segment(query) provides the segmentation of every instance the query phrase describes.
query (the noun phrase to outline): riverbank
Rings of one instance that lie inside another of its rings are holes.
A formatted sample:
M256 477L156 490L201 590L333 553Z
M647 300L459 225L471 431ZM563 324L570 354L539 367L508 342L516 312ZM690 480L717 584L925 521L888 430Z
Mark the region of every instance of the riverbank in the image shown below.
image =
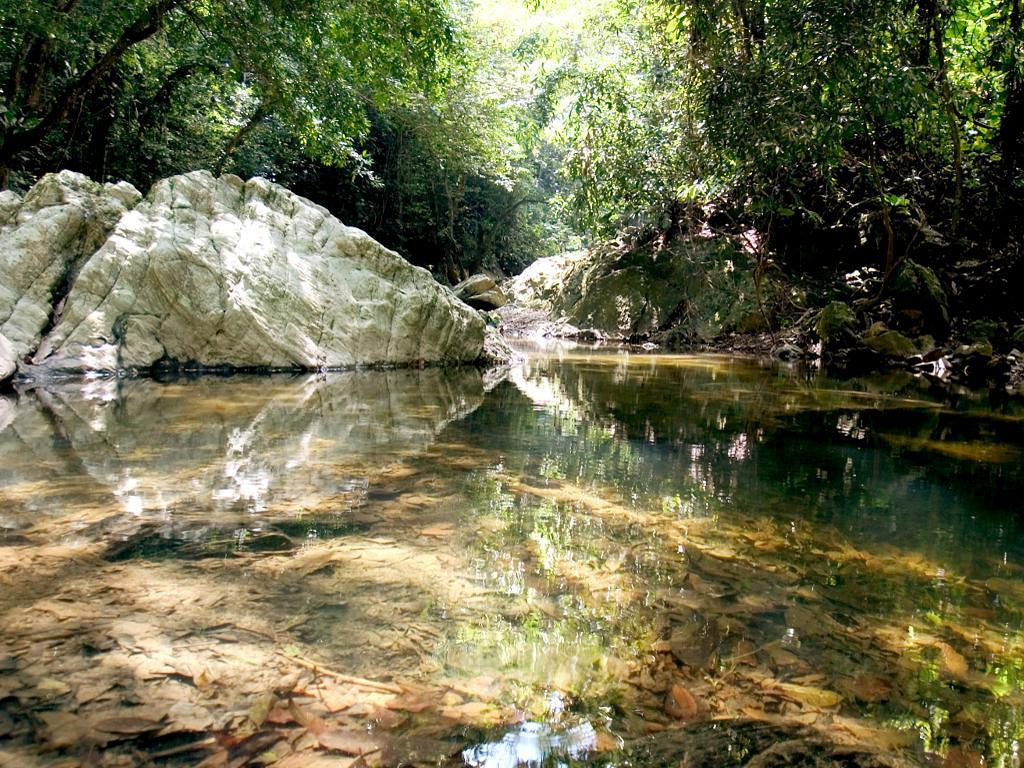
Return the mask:
M989 389L997 396L1024 396L1024 317L985 315L984 305L964 314L967 298L933 269L906 258L886 281L876 270L859 269L838 279L783 276L779 270L761 273L751 256L722 239L687 240L656 253L647 248L595 249L539 261L504 286L514 304L500 310L502 332L511 336L559 338L584 342L617 343L645 350L741 353L821 366L848 376L879 370L905 370L927 378L937 387Z

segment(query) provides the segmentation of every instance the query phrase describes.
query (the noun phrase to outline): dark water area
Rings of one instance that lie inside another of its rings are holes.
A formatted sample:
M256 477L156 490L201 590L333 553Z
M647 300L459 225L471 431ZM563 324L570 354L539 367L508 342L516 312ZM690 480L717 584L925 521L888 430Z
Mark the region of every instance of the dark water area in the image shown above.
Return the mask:
M0 765L320 765L609 765L917 765L1019 767L1024 729L1024 404L991 402L986 393L933 393L925 381L901 374L849 380L743 358L642 355L580 349L530 355L501 378L471 370L380 371L305 377L99 382L21 393L0 406Z

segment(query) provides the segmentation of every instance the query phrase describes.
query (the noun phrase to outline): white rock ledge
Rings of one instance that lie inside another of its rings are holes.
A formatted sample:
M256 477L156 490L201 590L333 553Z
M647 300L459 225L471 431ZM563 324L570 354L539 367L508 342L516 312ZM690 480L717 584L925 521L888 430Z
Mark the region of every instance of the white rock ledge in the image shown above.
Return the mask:
M0 201L0 305L0 358L13 349L21 374L29 376L146 371L155 365L175 363L198 368L279 369L326 369L476 361L482 355L484 321L425 270L412 265L359 229L345 226L324 209L263 178L242 179L199 171L159 181L143 201L129 185L100 185L70 171L44 177L20 202L8 196Z

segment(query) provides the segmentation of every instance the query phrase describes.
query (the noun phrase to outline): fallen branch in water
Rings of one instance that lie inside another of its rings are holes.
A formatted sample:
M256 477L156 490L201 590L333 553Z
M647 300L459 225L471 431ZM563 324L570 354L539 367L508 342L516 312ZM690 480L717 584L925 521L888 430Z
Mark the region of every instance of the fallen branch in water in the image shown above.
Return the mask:
M374 690L398 694L407 693L404 689L395 684L379 682L342 673L331 669L321 664L300 656L288 655L278 650L279 655L306 668L318 673L332 677L342 682Z

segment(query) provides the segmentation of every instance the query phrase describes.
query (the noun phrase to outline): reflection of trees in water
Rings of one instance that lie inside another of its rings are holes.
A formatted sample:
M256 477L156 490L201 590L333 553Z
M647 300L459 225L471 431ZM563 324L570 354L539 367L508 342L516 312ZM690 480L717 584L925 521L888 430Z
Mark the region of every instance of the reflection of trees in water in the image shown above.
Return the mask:
M623 493L664 498L690 514L743 515L745 510L768 511L783 518L833 524L844 531L947 554L963 550L956 542L972 541L974 548L1001 552L1021 547L1015 512L1007 503L1024 489L1024 449L1020 437L1020 420L986 412L984 401L972 411L957 412L932 401L924 385L913 377L840 382L821 377L811 380L794 371L747 363L731 365L716 357L655 365L647 357L626 365L623 358L595 355L583 361L538 360L515 384L530 397L546 393L535 450L546 458L538 474L557 472L580 481L614 483Z

